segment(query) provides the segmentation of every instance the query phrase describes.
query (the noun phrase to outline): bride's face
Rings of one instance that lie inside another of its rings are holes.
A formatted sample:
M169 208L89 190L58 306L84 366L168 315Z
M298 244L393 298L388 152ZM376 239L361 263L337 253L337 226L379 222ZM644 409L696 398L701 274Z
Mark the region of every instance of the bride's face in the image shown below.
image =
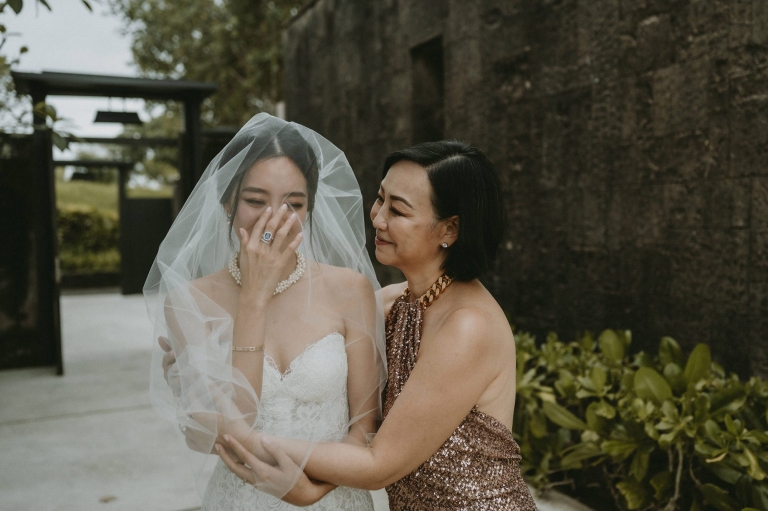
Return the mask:
M281 205L285 204L298 215L300 221L295 223L289 235L289 240L293 238L301 229L307 215L308 193L306 180L300 170L291 159L284 157L276 157L258 161L246 173L241 184L240 195L236 198L238 202L233 223L233 231L238 234L241 227L250 233L258 220L267 208L271 207L275 213ZM288 219L290 215L284 214L284 220Z

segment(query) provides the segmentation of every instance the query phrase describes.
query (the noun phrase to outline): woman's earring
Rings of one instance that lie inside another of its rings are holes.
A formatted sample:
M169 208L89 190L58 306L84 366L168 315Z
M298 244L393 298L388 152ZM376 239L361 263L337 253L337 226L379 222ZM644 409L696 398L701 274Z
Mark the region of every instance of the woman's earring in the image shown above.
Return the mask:
M448 248L448 244L445 242L444 242L441 244L442 248Z

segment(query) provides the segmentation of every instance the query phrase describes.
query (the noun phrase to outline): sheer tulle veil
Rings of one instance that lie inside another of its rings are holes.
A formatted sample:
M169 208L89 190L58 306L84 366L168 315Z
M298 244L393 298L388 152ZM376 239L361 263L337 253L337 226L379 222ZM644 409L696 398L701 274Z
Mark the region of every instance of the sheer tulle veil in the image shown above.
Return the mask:
M150 384L151 401L157 413L172 423L181 440L189 444L190 435L195 437L194 449L186 447L199 489L203 490L219 457L210 453L218 435L231 426L258 430L264 404L242 373L232 366L233 316L199 284L200 280L224 269L239 246L239 240L232 230L226 206L240 194L239 184L255 163L268 158L284 156L290 158L306 177L311 211L302 227L304 234L299 250L308 261L302 279L283 294L290 297L296 321L314 320L321 314L333 319L336 324L353 325L343 332L345 351L365 354L366 378L348 379L345 395L368 396L365 405L349 406L348 423L340 429L351 430L359 419L379 414L381 389L385 378L384 331L379 288L365 245L363 200L354 174L343 152L311 129L261 113L252 118L210 163L162 243L143 290L154 331ZM327 421L311 417L294 417L287 414L276 422L272 416L272 434L315 441L351 441L328 433ZM365 284L345 291L371 296L355 296L343 306L327 299L327 290L351 282ZM165 381L162 364L163 351L155 339L166 337L177 359ZM258 488L279 497L288 491L294 482ZM370 441L371 431L362 437ZM317 408L322 413L323 403Z

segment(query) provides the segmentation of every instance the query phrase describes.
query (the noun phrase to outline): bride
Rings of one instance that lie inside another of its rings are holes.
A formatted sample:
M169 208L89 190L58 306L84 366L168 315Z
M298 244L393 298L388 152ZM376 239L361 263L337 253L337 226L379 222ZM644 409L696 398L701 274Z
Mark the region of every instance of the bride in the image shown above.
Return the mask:
M383 367L383 314L374 292L378 287L364 244L362 198L352 170L342 152L311 130L261 113L250 120L209 165L162 244L144 289L159 346L153 354L150 390L154 409L178 426L190 451L203 493L203 510L287 509L317 501L309 510L373 510L368 491L311 483L299 469L255 487L242 482L212 453L225 432L245 441L252 430L308 441L307 458L314 442L341 442L365 445L371 440L379 414ZM314 494L310 501L304 500L309 487ZM292 501L291 491L302 497Z

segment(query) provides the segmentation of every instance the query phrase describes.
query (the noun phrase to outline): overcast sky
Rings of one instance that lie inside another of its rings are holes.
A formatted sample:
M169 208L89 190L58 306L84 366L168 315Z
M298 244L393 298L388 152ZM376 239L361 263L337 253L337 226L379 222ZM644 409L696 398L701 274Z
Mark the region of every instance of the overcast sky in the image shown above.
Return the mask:
M27 0L20 15L16 16L7 7L2 21L6 24L8 31L20 34L10 38L4 49L6 55L16 55L21 46L28 46L29 52L23 55L17 70L34 72L51 71L113 75L136 76L137 72L132 63L129 38L120 34L121 20L110 14L105 6L93 2L94 13L89 12L79 0L47 0L54 10L50 13L45 7L36 5L35 0ZM122 126L117 124L92 124L96 110L108 108L108 98L57 97L49 97L49 102L57 108L59 116L70 119L73 123L66 128L79 136L117 136L122 130ZM143 100L126 100L125 110L138 111L143 110ZM124 109L122 99L111 99L112 110Z

